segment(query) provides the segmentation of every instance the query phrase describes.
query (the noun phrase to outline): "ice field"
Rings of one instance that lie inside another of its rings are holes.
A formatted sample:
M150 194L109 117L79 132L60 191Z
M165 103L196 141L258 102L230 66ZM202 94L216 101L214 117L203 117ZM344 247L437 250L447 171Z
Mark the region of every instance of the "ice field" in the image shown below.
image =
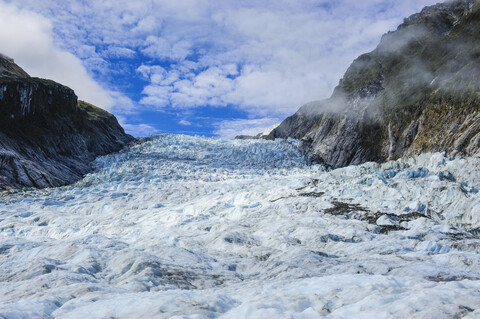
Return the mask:
M448 158L441 154L426 154L417 158L380 164L371 163L328 171L301 156L296 141L228 140L172 135L162 135L142 140L128 149L96 160L96 171L74 185L55 189L0 192L0 318L399 318L480 318L480 160L471 158Z

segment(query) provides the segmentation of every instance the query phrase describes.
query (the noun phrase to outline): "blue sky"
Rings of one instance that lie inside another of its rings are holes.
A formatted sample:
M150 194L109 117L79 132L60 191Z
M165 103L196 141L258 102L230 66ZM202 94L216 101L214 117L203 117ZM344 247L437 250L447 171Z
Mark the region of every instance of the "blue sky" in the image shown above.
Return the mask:
M11 57L32 76L50 78L73 88L80 98L104 108L115 114L126 131L136 136L164 133L195 134L231 138L239 134L255 134L293 114L304 103L329 97L348 66L358 55L373 50L385 32L392 30L407 16L437 1L423 0L407 0L397 1L375 0L356 1L350 0L296 0L222 0L102 0L0 0L0 34L1 52Z

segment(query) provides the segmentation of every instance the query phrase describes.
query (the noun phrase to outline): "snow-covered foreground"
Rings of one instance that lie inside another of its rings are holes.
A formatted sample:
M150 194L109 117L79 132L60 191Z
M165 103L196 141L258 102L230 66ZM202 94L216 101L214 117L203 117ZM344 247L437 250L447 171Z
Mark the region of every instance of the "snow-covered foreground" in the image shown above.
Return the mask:
M424 155L416 159L379 164L373 163L326 172L320 166L309 166L292 141L227 141L194 137L164 135L144 140L126 152L97 159L98 170L73 186L53 189L0 194L0 318L171 318L315 318L323 316L338 318L480 318L480 230L480 161L476 159L447 159L442 154Z

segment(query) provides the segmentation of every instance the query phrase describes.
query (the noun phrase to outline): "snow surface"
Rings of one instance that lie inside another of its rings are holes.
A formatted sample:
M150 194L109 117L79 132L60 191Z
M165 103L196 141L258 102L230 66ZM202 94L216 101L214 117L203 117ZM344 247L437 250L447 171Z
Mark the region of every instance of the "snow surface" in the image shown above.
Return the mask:
M226 140L184 136L163 135L142 140L127 151L97 159L95 172L74 185L61 188L0 193L0 318L9 318L319 318L480 318L480 240L480 160L471 158L447 158L442 154L430 154L380 165L372 163L329 171L313 165L298 152L296 141Z

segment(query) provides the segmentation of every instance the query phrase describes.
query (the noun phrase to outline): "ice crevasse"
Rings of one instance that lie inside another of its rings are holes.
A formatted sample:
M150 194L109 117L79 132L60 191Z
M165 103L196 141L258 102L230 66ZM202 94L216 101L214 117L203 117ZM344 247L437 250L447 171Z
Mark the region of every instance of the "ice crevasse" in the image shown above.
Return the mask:
M295 140L226 140L175 135L161 135L141 140L120 153L97 158L95 171L73 185L61 188L0 193L0 318L103 318L107 317L198 318L360 318L425 318L478 317L480 301L480 230L480 160L473 158L450 158L438 152L381 164L369 163L329 171L312 163L299 151L300 145Z

